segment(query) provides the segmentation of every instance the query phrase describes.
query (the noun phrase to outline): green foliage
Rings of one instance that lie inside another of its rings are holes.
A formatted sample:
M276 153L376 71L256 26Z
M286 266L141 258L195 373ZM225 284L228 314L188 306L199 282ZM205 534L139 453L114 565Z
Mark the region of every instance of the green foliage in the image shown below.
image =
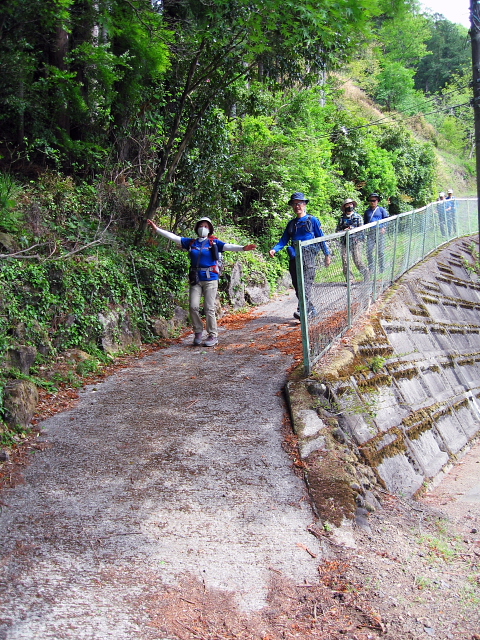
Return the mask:
M204 211L209 211L209 215L219 222L229 220L229 212L235 204L238 196L234 185L238 178L238 168L232 155L231 140L231 132L224 112L217 108L213 108L205 114L205 128L200 128L194 140L179 162L175 181L169 184L161 200L161 209L169 212L168 227L174 231L193 227L195 220L204 215Z
M424 205L432 200L436 173L436 161L432 143L418 142L410 132L398 126L392 126L385 130L381 142L383 148L390 152L394 166L398 189L398 197L407 205L407 209L416 208Z
M437 560L450 561L456 558L463 549L462 543L454 541L450 536L442 535L437 537L429 534L421 536L420 542L429 548L429 553L428 557L431 562L439 562Z
M157 251L151 247L128 252L119 251L88 256L84 259L22 264L18 262L1 262L0 276L3 311L0 317L0 333L8 338L3 344L4 350L13 339L18 326L22 324L26 343L52 351L76 347L87 351L96 349L103 330L98 315L121 305L127 309L135 325L141 327L146 338L150 335L146 317L162 315L169 318L173 309L174 299L182 290L182 281L186 272L185 256L179 252L170 253Z
M388 62L379 74L377 80L378 83L375 94L375 98L380 104L385 105L388 110L397 109L414 94L414 83L413 78L415 71L407 68L398 62Z
M414 7L413 10L400 12L390 19L383 20L378 32L378 38L382 46L384 54L389 62L395 61L408 68L416 68L419 62L433 53L428 48L426 43L431 37L431 23L425 15L417 13Z
M465 133L458 125L458 119L453 116L446 116L443 120L439 129L439 133L443 136L450 150L454 152L459 153L463 151L465 147Z
M469 67L465 66L461 73L453 74L443 90L436 96L433 102L434 112L427 115L428 121L434 125L438 132L437 144L440 148L463 157L467 156L471 159L474 154L473 144L474 134L474 117L470 102L471 98L471 90L468 80L468 74L472 72Z
M471 54L470 49L466 44L468 40L467 28L451 23L438 13L429 19L430 37L427 43L427 49L430 54L424 57L419 63L415 78L415 87L431 94L439 92L444 88L451 76L462 71L466 68L471 68Z
M386 360L386 359L380 356L374 356L368 361L368 365L370 369L373 373L378 373L384 367Z
M234 212L234 219L252 234L263 239L265 248L274 245L291 215L291 210L287 205L290 194L298 189L308 193L310 199L309 212L320 217L325 223L331 206L331 199L337 195L338 186L331 160L331 145L329 134L332 128L329 117L334 108L333 103L326 107L322 104L331 89L327 85L298 92L288 91L270 95L270 103L263 92L263 104L256 103L256 112L268 108L275 113L275 117L263 115L246 115L232 123L231 128L233 139L232 150L238 163L238 189L241 195Z
M236 85L257 80L270 89L277 90L301 86L308 87L318 85L319 75L339 66L355 48L354 33L362 34L380 11L378 0L363 0L359 2L331 0L314 5L307 0L281 2L277 0L267 0L257 4L241 0L234 2L216 0L209 4L208 10L194 0L180 4L166 3L166 16L175 29L181 55L172 60L172 67L166 77L166 101L157 113L162 123L162 134L160 159L157 165L154 186L144 220L152 217L174 177L181 159L196 133L202 127L205 114L215 105L237 110L237 103L231 101ZM146 221L139 232L139 238L144 230Z
M0 231L12 232L15 233L20 231L23 220L23 216L21 211L18 207L18 199L22 192L21 187L11 175L0 173Z
M31 432L31 428L24 428L18 425L12 427L8 427L2 422L0 418L0 446L5 447L11 446L16 444L27 437L27 435ZM2 407L0 405L0 416Z
M101 360L94 358L89 358L89 359L81 361L77 364L76 369L76 373L80 376L85 377L99 372L101 368Z
M27 151L31 159L48 162L52 166L100 169L112 147L112 133L116 126L116 140L120 141L119 132L133 115L137 115L142 102L149 99L157 89L156 83L168 64L167 43L172 35L164 28L162 15L149 2L123 3L119 1L86 3L76 0L58 0L23 2L15 0L3 14L0 54L0 118L5 143L13 150L12 158L16 160Z
M424 205L432 199L436 172L436 162L433 147L430 143L420 142L405 128L396 124L384 123L377 127L364 127L365 119L355 116L353 111L345 109L336 120L337 124L335 140L331 159L341 169L344 179L354 184L357 193L350 191L350 197L354 197L358 194L359 199L365 200L370 192L379 192L384 198L389 197L402 203L401 210L409 210L413 207Z
M395 195L397 194L397 179L393 162L393 158L388 151L380 147L375 147L373 136L366 139L367 147L365 151L365 163L360 169L358 176L359 181L366 183L364 184L365 193L370 193L374 192ZM368 145L369 141L372 144Z

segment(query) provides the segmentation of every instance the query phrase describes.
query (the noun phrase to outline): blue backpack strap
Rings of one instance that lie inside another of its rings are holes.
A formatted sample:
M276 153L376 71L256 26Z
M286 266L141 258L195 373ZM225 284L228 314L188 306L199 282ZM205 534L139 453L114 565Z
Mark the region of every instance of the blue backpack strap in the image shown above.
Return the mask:
M307 232L309 233L313 233L313 229L312 216L308 214L307 213L308 223L308 228Z

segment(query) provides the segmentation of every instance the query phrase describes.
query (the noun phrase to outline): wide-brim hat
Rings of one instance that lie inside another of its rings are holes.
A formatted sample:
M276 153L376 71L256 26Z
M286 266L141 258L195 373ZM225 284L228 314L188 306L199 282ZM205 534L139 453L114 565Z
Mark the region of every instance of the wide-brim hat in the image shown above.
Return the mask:
M213 224L210 218L206 217L203 217L197 221L194 228L196 234L197 232L198 234L198 227L201 222L207 222L209 227L210 234L213 234L214 230Z
M342 210L347 204L352 204L355 209L357 206L357 202L354 200L350 198L346 198L348 199L345 199L341 206Z
M372 193L368 196L368 200L372 198L372 197L377 198L379 202L382 200L381 196L377 193Z
M294 200L301 200L305 202L307 204L309 203L309 199L307 199L304 193L300 192L297 192L293 193L289 200L288 205L292 205Z
M440 192L439 195L439 197L445 197L445 193L444 192Z
M449 194L453 194L453 189L448 189L447 193Z

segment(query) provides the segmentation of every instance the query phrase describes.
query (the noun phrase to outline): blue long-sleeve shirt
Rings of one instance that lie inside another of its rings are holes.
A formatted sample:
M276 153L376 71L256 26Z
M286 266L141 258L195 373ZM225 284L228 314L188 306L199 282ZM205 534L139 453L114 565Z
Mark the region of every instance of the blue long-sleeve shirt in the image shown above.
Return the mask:
M281 250L290 242L310 240L314 238L323 237L324 235L319 219L308 214L291 220L286 227L284 232L280 240L272 249L276 252ZM331 252L326 242L319 243L324 255L330 255ZM289 254L291 258L295 257L293 246L291 252L289 249Z

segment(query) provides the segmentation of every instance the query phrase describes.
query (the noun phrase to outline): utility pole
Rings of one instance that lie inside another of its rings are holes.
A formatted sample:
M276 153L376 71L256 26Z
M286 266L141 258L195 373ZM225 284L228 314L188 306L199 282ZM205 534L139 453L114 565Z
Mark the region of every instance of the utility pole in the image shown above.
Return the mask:
M473 89L473 105L474 113L475 135L476 171L477 195L478 227L480 240L480 0L470 0L470 30L472 50Z

